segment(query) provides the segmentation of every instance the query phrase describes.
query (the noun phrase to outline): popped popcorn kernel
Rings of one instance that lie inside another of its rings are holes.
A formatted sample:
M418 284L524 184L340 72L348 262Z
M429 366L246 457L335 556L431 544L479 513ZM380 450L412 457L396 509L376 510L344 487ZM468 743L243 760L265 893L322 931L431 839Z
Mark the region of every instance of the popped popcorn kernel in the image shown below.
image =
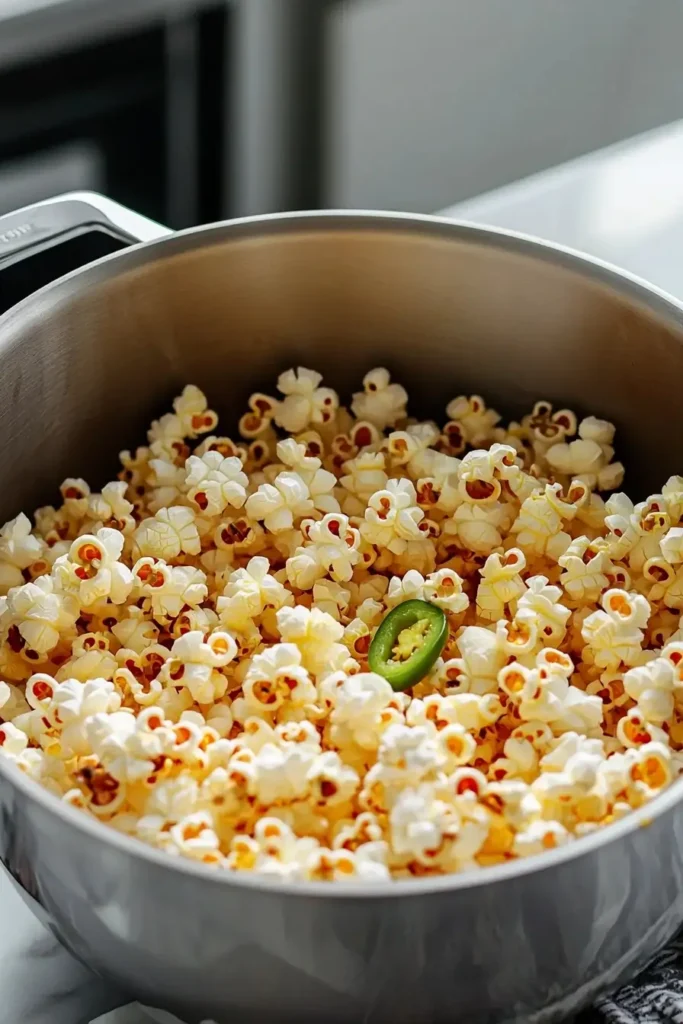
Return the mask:
M20 586L26 581L22 572L42 557L44 547L40 539L32 534L30 520L22 513L4 525L0 531L0 594L5 596L12 587Z
M160 509L154 517L144 520L135 532L134 539L139 555L143 557L151 557L168 561L178 557L182 553L195 555L200 553L200 541L194 514L190 508L182 506L175 506Z
M404 388L399 384L391 382L389 371L384 368L378 368L369 372L363 379L363 392L354 393L351 410L358 419L367 420L381 430L394 426L407 415L406 406L408 395Z
M203 513L209 516L219 515L228 505L235 508L241 508L247 497L248 476L242 471L242 461L235 456L224 458L218 451L210 450L200 457L193 455L186 461L184 482L189 500Z
M337 410L339 403L336 393L328 388L320 387L322 377L319 373L300 367L296 370L289 370L279 376L277 384L278 390L286 397L275 407L274 418L276 424L293 435L303 431L311 424L326 424L331 422Z

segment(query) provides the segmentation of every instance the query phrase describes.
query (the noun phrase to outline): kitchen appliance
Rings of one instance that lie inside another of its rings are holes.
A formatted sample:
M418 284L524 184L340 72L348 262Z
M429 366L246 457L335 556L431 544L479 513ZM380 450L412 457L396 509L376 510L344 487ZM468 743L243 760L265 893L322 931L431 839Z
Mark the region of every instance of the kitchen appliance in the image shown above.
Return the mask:
M19 4L0 2L0 214L63 192L86 189L102 191L151 216L181 227L219 216L231 90L222 86L229 74L233 6L220 0L121 0L114 13L107 3L30 0Z
M518 235L433 218L394 214L329 212L249 218L190 230L112 254L47 286L0 316L0 514L4 519L52 499L67 473L101 485L115 466L116 450L136 443L149 420L190 380L204 389L228 428L234 427L249 394L294 364L316 367L345 396L369 367L383 364L409 386L413 412L439 414L455 393L481 392L506 413L519 414L540 397L615 420L629 471L629 493L643 497L679 468L683 439L683 306L661 292L596 260ZM683 922L683 792L680 782L615 825L545 855L472 873L368 887L317 883L283 884L259 877L231 876L167 856L102 827L54 798L0 758L0 857L24 894L73 954L147 1003L168 1007L184 1019L297 1022L471 1022L550 1021L566 1017L642 967ZM55 250L60 238L88 238L91 227L119 243L163 231L96 198L80 195L0 219L0 296L5 274Z

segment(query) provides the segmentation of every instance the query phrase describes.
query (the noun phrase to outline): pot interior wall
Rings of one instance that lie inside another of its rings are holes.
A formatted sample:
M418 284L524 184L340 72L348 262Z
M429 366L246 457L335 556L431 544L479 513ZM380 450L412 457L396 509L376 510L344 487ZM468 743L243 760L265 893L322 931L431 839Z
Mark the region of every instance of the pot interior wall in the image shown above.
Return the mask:
M122 254L38 294L0 320L0 519L57 499L56 487L65 476L82 476L98 487L115 471L118 450L144 442L146 426L188 381L200 385L222 417L221 433L231 433L252 389L273 391L277 373L297 363L318 369L346 402L370 367L385 364L409 390L413 414L443 418L447 400L461 393L480 393L505 415L520 415L539 397L616 421L618 453L628 465L627 492L638 497L660 488L670 473L683 471L683 326L658 298L651 312L635 288L629 295L568 261L534 257L512 242L496 247L469 230L416 228L406 224L346 225L332 219L328 228L272 222L250 237L246 227L210 229Z

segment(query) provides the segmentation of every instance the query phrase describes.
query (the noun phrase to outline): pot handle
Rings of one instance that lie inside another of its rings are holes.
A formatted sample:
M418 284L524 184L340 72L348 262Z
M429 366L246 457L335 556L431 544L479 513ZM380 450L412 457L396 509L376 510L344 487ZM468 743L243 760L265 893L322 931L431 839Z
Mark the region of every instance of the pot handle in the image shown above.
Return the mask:
M157 239L171 233L170 229L142 216L99 194L84 191L67 193L23 208L0 217L0 269L36 252L53 246L77 233L93 230L105 233L124 245ZM77 268L70 265L69 270Z

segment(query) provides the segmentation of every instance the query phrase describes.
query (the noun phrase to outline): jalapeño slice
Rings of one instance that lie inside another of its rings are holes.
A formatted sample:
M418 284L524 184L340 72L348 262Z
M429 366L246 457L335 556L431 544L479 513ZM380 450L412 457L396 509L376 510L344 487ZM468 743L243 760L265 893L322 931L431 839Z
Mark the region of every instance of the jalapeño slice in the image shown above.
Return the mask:
M446 616L442 610L435 605L418 599L412 599L399 604L383 619L371 643L368 658L370 670L386 678L395 691L401 691L414 685L426 676L442 652L448 636L448 626Z

